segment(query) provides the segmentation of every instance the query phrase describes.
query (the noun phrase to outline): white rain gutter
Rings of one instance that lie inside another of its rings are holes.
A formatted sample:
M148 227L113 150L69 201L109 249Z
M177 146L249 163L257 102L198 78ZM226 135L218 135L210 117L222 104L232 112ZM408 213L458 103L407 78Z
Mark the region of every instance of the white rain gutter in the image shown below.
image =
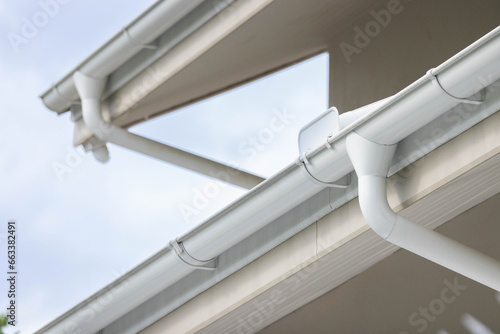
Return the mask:
M107 43L93 54L73 71L63 78L50 89L43 93L41 97L45 105L50 109L59 113L67 111L72 103L78 100L78 94L73 79L73 75L77 70L84 74L98 79L105 78L142 49L152 47L148 45L165 31L176 23L204 1L202 0L160 0L130 24L119 34L115 36Z
M217 256L323 189L321 185L311 183L304 173L304 167L318 179L328 182L335 181L352 172L354 168L347 153L346 141L347 135L354 131L361 136L382 145L393 145L420 128L443 114L461 102L448 94L460 97L471 96L500 78L500 26L434 70L394 96L372 106L371 110L364 109L355 113L364 115L342 130L335 137L327 139L327 145L318 148L307 156L308 165L294 163L250 191L245 195L199 226L171 243L177 251L170 249L164 250L43 328L38 333L94 333L141 304L199 267L187 265L181 258L187 256L192 259L209 260ZM380 200L384 194L380 184L379 188L369 188L369 193L377 191ZM341 123L351 116L341 114ZM102 299L107 296L111 297L103 304Z

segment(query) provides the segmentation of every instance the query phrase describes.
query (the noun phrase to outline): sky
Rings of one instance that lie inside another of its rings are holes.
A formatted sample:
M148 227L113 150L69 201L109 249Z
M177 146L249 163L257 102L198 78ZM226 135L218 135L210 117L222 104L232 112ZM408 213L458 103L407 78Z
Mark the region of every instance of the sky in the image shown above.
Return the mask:
M18 324L7 332L32 333L143 261L166 245L171 240L189 230L244 194L244 190L227 185L121 148L109 145L111 160L103 165L79 148L72 147L73 126L68 113L59 116L45 108L38 96L103 44L154 2L150 0L124 1L66 0L51 0L12 2L0 0L0 153L0 234L2 266L5 276L7 271L7 222L15 219L17 226ZM223 162L235 164L251 172L268 177L290 163L298 156L297 137L299 129L327 109L328 55L324 54L285 70L221 95L136 126L131 131ZM188 215L185 209L193 206L193 200L198 193L207 198L204 207ZM7 288L5 280L0 280L0 305L5 308ZM285 119L278 131L269 132L271 121L280 116ZM66 173L57 172L60 165L66 166ZM258 138L257 145L250 138Z

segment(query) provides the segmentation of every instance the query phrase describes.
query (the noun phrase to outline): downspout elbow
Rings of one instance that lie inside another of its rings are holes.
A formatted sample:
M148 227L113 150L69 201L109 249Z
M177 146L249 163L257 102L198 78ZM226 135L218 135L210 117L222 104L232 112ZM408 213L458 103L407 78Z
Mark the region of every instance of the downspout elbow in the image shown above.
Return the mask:
M388 204L386 192L386 178L384 177L371 175L367 175L358 177L358 184L359 202L361 210L369 226L378 234L383 238L386 239L390 236L397 221L397 215Z
M109 153L105 144L109 136L114 131L114 126L104 120L101 113L101 100L106 84L106 79L96 79L88 76L79 71L76 71L73 76L74 83L80 97L82 110L82 116L85 124L91 132L101 143L93 148L92 151L95 157L98 161L105 162L109 160Z
M397 214L392 210L387 201L386 178L397 145L382 145L372 142L353 132L347 138L346 142L348 153L358 176L358 187L359 199L361 210L369 226L378 234L385 239L389 237L397 220Z
M428 229L392 211L387 201L386 186L386 176L389 170L396 145L384 145L372 142L354 132L347 136L347 151L358 176L358 196L362 213L370 227L386 240L396 245L496 290L500 292L500 263L496 260L432 230Z

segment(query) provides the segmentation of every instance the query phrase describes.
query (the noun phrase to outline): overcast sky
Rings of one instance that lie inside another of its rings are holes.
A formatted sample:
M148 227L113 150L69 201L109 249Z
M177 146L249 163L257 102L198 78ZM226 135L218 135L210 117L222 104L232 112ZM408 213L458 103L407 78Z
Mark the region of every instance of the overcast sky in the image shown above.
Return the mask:
M72 0L58 7L45 7L51 14L46 21L39 21L39 27L33 26L48 0L19 2L0 0L0 115L0 231L2 266L6 275L6 227L8 219L16 219L18 226L18 325L14 330L21 330L21 334L31 333L52 320L165 246L172 239L196 225L244 193L241 189L221 184L189 172L110 145L111 160L103 166L80 148L72 148L73 125L68 114L58 116L44 107L38 96L152 4L153 0L121 1ZM321 55L311 60L236 90L186 108L135 127L132 131L226 162L232 161L246 169L265 176L270 175L291 162L297 155L297 133L302 126L327 108L327 55ZM259 145L259 149L252 148L249 138L268 126L275 113L287 113L289 121L283 129ZM204 192L208 184L221 190L219 194L210 199L204 209L188 216L182 214L182 208L191 206L195 194ZM6 307L6 281L1 279L0 291L2 307ZM67 167L65 174L57 173L54 168L63 165Z

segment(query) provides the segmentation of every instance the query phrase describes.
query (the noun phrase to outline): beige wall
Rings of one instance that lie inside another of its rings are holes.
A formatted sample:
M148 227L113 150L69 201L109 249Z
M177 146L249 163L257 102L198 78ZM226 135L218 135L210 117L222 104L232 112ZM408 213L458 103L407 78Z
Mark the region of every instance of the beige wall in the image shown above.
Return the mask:
M418 257L401 249L349 281L260 331L259 334L326 333L398 333L402 334L415 333L434 333L443 328L449 333L468 333L462 323L463 315L470 314L494 333L500 333L500 303L497 299L498 294L492 290L436 264ZM472 247L500 258L500 244L490 235L499 235L500 227L498 223L500 195L496 195L438 228L438 231ZM459 288L454 292L448 287L458 284ZM424 312L427 308L427 319Z

